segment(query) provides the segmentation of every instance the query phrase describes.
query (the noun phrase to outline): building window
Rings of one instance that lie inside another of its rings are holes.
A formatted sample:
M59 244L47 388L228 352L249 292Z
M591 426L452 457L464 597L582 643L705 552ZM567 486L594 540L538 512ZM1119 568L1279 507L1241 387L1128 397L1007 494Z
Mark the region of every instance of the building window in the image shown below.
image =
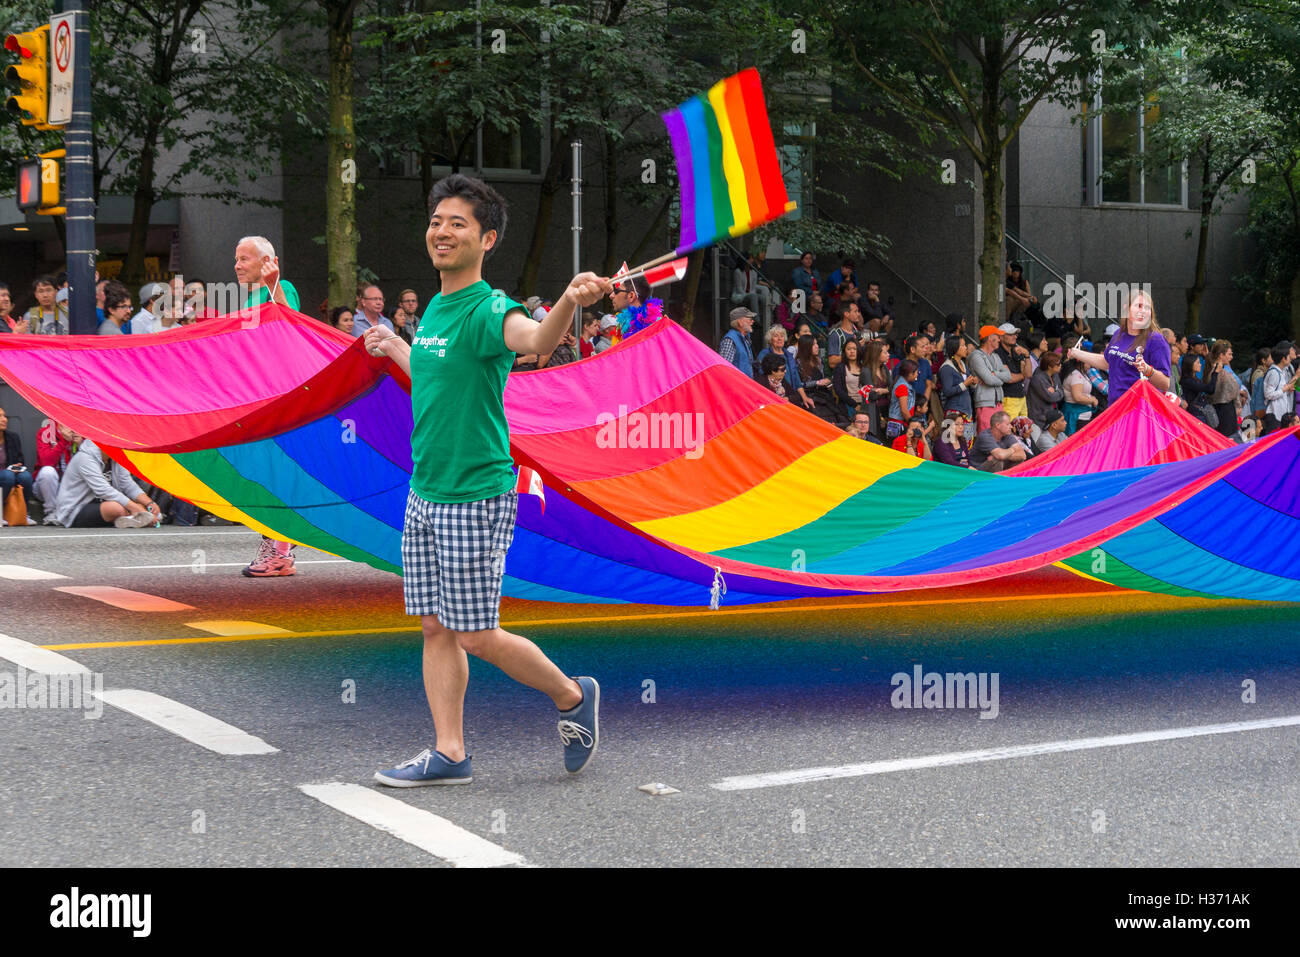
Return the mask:
M1083 201L1085 205L1120 204L1187 208L1186 166L1182 161L1159 163L1149 160L1143 167L1137 160L1146 154L1146 130L1158 120L1161 107L1152 95L1146 98L1147 107L1129 114L1103 113L1099 74L1094 80L1095 94L1091 102L1082 104L1083 176ZM1116 89L1116 96L1126 100L1136 98L1138 90L1134 84Z

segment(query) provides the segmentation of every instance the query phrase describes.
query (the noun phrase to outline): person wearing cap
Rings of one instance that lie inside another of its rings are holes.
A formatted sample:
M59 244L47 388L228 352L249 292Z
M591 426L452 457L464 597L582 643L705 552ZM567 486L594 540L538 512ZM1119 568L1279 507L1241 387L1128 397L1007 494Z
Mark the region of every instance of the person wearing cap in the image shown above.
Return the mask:
M1064 413L1052 406L1046 410L1044 416L1046 425L1036 426L1042 430L1034 439L1033 448L1035 454L1040 454L1054 448L1062 439L1066 430L1066 419Z
M1013 419L1027 415L1027 381L1030 374L1028 350L1018 343L1019 328L1010 321L999 326L1000 338L997 354L1007 368L1013 370L1010 378L1003 389L1003 407Z
M37 278L32 285L32 291L38 303L25 313L24 317L27 321L29 330L32 334L51 335L69 335L69 321L66 303L60 304L57 300L57 287L53 276L45 275Z
M719 347L719 354L747 378L755 378L754 359L751 340L755 313L747 307L741 306L732 309L729 315L731 329L724 335Z
M980 347L971 354L970 361L971 373L978 378L972 402L977 430L982 433L989 428L993 414L1003 409L1003 388L1011 379L1012 374L997 352L1000 343L1001 331L999 327L991 324L982 327L979 331Z
M130 319L130 333L140 335L149 334L157 330L158 318L155 314L154 308L159 299L165 294L167 288L164 284L151 282L142 286L139 292L140 310Z
M598 335L593 345L593 352L598 353L602 352L613 346L612 331L620 326L617 319L611 314L607 314L600 320L598 328Z
M1075 347L1070 350L1070 356L1090 369L1108 373L1107 403L1114 404L1142 377L1162 392L1171 388L1172 352L1157 322L1153 302L1149 294L1139 289L1131 296L1123 327L1116 332L1100 356Z

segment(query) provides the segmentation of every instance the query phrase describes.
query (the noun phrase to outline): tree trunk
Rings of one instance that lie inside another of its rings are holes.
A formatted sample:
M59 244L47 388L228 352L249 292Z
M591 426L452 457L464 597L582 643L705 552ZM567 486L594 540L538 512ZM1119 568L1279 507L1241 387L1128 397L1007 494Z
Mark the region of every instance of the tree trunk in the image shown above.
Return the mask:
M983 193L983 231L981 251L979 256L981 296L979 306L979 325L999 325L1001 321L999 290L1003 287L1005 273L1004 260L1004 247L1005 243L1003 202L1005 185L1000 157L993 157L986 168L981 170Z
M356 301L358 232L356 226L356 172L353 88L354 69L352 39L355 1L328 4L329 123L325 185L328 297L330 307L353 307Z
M517 283L518 296L525 297L534 295L540 269L540 262L552 216L555 196L559 189L559 178L565 154L560 151L561 137L553 134L549 163L540 186L537 210L528 252Z
M144 262L153 201L153 188L158 137L160 124L151 120L142 140L140 165L133 197L133 212L126 254L119 278L133 293L141 286L145 278Z
M980 282L979 325L1000 325L1001 315L999 294L1004 284L1005 268L1005 218L1004 201L1005 185L1002 154L998 147L1001 139L1004 107L998 71L1002 60L1000 53L1004 40L999 34L984 38L986 65L983 87L982 122L984 127L981 145L985 153L984 163L980 165L983 199L983 229L981 250L979 258Z
M683 326L704 341L708 341L711 336L700 335L700 331L695 328L697 313L697 299L702 276L702 268L706 249L700 249L689 254L684 286ZM710 312L700 317L705 320L711 317Z
M1184 331L1187 336L1199 332L1199 317L1206 280L1208 236L1210 229L1210 216L1213 197L1203 198L1200 210L1201 214L1197 253L1193 285L1186 290L1187 313Z

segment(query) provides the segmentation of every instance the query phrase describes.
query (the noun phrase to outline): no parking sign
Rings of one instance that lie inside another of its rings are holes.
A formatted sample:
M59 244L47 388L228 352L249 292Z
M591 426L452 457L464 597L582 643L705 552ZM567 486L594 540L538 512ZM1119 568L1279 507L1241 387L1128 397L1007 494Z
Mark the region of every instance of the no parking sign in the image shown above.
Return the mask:
M50 75L48 107L48 122L52 125L65 125L70 122L72 110L74 68L73 64L74 30L74 13L65 13L53 16L50 21L50 49L49 53Z

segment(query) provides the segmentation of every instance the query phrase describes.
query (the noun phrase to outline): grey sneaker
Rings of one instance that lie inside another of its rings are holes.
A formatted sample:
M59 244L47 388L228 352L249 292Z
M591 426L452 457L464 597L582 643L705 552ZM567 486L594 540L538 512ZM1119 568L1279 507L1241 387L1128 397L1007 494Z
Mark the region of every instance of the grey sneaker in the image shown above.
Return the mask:
M114 525L118 528L141 528L153 526L157 524L157 520L151 512L146 510L137 513L120 516L114 521Z

